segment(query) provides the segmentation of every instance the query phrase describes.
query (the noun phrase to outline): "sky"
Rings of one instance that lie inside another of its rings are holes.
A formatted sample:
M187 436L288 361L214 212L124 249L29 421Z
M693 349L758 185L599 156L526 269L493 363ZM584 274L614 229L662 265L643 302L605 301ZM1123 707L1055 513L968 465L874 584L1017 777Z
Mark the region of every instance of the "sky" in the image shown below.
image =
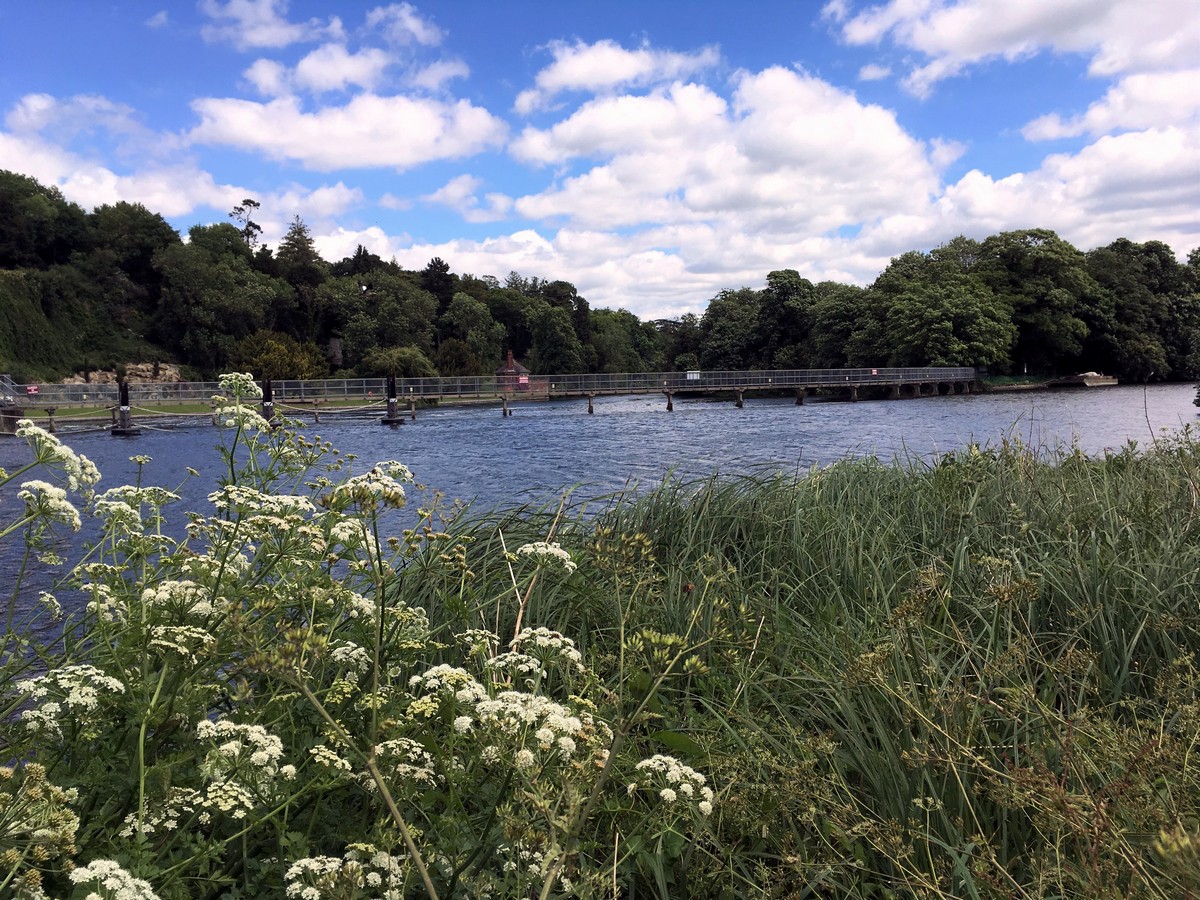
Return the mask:
M141 203L180 229L223 221L246 198L256 200L265 243L275 245L298 214L329 262L352 255L358 245L413 270L440 256L455 273L567 280L595 307L624 308L647 320L698 312L721 290L764 286L767 272L791 267L807 278L867 284L901 252L931 249L961 234L980 239L1005 230L1048 227L1084 251L1120 238L1169 243L1181 260L1200 243L1200 2L1193 0L683 0L370 2L293 0L0 0L0 166L53 186L86 209L122 201Z

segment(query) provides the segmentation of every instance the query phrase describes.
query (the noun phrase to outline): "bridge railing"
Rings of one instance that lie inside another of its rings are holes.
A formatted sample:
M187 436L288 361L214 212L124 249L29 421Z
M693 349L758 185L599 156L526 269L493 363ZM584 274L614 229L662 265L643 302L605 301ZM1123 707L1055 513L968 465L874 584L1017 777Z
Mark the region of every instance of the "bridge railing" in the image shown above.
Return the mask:
M974 381L975 369L968 367L917 368L878 367L835 369L669 372L559 375L524 375L520 374L396 379L399 398L466 398L570 396L574 395L767 389L780 389ZM386 398L386 378L358 378L348 379L276 380L272 382L275 401L286 403L357 401L368 404ZM0 383L4 402L41 408L78 405L115 406L118 402L117 384L18 384ZM137 382L130 384L130 405L208 402L221 392L217 382Z

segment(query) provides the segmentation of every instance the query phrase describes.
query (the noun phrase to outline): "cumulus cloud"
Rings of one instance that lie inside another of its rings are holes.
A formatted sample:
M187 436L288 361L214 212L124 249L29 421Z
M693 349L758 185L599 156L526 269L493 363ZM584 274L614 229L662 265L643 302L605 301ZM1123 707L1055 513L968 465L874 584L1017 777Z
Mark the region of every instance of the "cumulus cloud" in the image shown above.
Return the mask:
M168 11L162 10L149 17L144 23L146 27L153 29L161 28L167 26L169 22Z
M434 160L465 157L500 143L506 135L506 123L467 101L447 102L421 98L360 94L342 106L329 106L307 113L294 97L283 97L264 103L228 98L202 98L191 103L202 122L187 135L191 143L227 146L259 153L273 159L295 161L307 168L324 171L360 167L389 167L403 169Z
M713 66L719 62L719 51L714 47L705 47L691 53L682 53L653 49L647 45L631 51L610 40L603 40L592 44L557 42L548 45L554 61L535 76L535 87L522 92L517 97L514 107L519 114L529 114L547 105L560 93L570 91L598 93L621 87L641 87L676 80Z
M476 223L496 221L505 217L512 207L512 199L503 193L491 192L484 195L485 205L480 204L478 192L483 183L481 179L465 173L452 179L436 191L420 198L427 203L447 206L456 211L468 222Z
M471 71L465 62L455 59L448 59L435 62L418 69L407 80L414 86L430 91L438 91L444 88L447 83L454 79L467 78Z
M401 45L416 44L427 46L437 46L443 41L444 33L433 22L421 16L411 4L405 2L376 8L368 12L365 23L368 30L378 30L392 43Z
M340 19L335 16L325 21L313 18L305 22L291 22L287 17L289 0L200 0L199 10L214 22L202 28L201 33L205 40L212 42L227 42L242 50L261 48L279 48L298 43L327 39L344 40L344 30Z
M1136 74L1123 79L1107 91L1103 98L1091 104L1084 113L1064 119L1056 113L1039 117L1026 125L1021 133L1029 140L1047 140L1084 135L1096 136L1122 130L1142 129L1167 124L1186 124L1200 118L1200 67L1177 71Z
M643 96L626 96L593 100L549 130L527 129L511 148L518 159L552 164L598 157L603 161L541 193L518 198L516 210L531 218L558 219L595 229L693 222L719 216L750 232L784 234L824 230L920 205L938 188L937 174L923 145L905 133L889 110L869 105L813 76L773 67L758 73L740 73L731 103L700 85L678 85Z
M875 64L867 64L860 68L858 75L859 80L866 81L876 81L888 78L892 72L891 68L886 66Z
M299 86L314 93L342 90L352 87L372 90L379 84L386 69L392 61L388 53L376 48L367 48L352 54L342 44L326 44L303 57L295 68L294 79Z
M878 44L887 37L900 46L923 55L926 61L909 71L902 84L916 96L927 96L938 81L959 74L971 66L992 59L1016 60L1045 50L1089 54L1091 74L1106 75L1192 65L1200 53L1200 32L1191 0L1161 0L1152 4L1137 0L991 0L893 0L852 13L848 4L839 0L824 7L825 17L837 25L843 41L857 45Z

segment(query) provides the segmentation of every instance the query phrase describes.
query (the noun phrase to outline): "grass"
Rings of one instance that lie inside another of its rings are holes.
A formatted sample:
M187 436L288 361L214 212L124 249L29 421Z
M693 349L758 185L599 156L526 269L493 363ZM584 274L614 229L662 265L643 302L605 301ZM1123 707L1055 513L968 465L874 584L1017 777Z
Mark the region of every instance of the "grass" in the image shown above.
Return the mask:
M661 896L1095 896L1192 896L1200 887L1195 852L1200 830L1200 669L1200 455L1190 436L1139 456L1130 450L1091 460L1068 448L1039 454L1013 443L893 468L872 460L847 461L804 477L674 483L644 498L622 502L597 520L562 525L564 545L582 549L583 591L564 586L524 610L527 624L564 623L600 670L615 678L633 633L682 633L695 620L700 668L666 685L641 736L709 770L722 788L714 831L677 862L675 884ZM487 583L495 530L545 532L545 511L539 516L463 526L473 542L470 563ZM422 601L446 628L473 607L442 604L436 587Z

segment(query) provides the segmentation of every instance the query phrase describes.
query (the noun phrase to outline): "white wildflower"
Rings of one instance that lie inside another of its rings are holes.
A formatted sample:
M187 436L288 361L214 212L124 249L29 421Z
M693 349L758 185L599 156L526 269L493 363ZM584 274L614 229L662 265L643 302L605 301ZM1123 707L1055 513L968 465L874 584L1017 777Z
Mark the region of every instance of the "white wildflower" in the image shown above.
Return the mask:
M537 541L523 545L517 549L516 554L520 556L533 556L537 562L550 562L560 566L569 574L575 571L577 567L569 553L556 542Z

